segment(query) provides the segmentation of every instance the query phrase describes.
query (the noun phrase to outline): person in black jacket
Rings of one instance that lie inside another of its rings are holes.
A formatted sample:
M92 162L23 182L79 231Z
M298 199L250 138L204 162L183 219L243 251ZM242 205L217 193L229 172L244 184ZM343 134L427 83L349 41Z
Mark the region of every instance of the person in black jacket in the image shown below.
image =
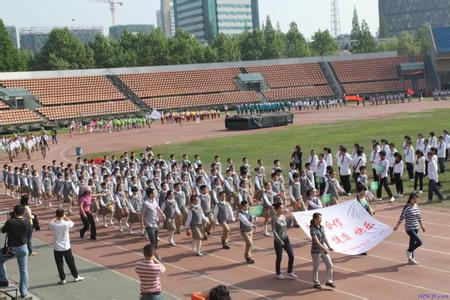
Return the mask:
M25 208L21 205L16 205L14 208L12 219L7 220L1 231L7 234L8 241L7 245L17 259L20 275L19 291L22 297L26 297L28 293L28 254L29 256L27 245L27 232L29 225L24 219ZM0 256L0 286L4 287L9 285L5 266L4 264L8 258L12 258L3 252Z

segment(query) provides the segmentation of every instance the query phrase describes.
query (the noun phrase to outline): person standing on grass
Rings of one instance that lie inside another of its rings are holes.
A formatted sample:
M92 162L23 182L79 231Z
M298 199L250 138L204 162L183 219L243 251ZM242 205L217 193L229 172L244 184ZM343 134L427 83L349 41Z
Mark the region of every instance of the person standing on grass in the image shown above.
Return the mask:
M411 193L406 204L403 209L398 222L394 228L394 231L396 231L402 222L405 221L405 229L410 238L409 247L406 252L408 260L410 264L418 265L419 264L415 259L414 251L423 244L418 234L419 230L419 224L423 232L427 231L426 230L422 223L421 213L419 207L417 203L418 197L418 193Z
M330 256L328 253L334 251L329 244L326 236L324 227L321 225L322 217L321 213L314 213L313 218L310 223L310 233L312 240L312 244L311 251L313 266L313 284L314 288L318 289L322 289L319 279L319 271L320 259L325 263L326 267L327 280L326 285L327 286L334 288L336 287L333 282L333 264Z
M445 198L440 191L438 187L439 180L438 179L438 170L437 163L435 159L433 159L433 152L431 151L427 153L428 159L428 176L429 180L428 189L428 203L431 203L433 198L433 194L436 194L438 197L440 202L442 202Z
M445 173L446 149L447 146L443 136L439 136L438 140L437 153L438 159L439 173Z
M288 236L287 231L288 227L292 224L292 219L288 220L284 214L284 209L281 202L272 204L275 211L275 215L272 218L271 222L272 226L272 230L274 238L274 247L276 255L276 278L282 280L286 278L281 272L280 268L283 254L283 249L285 250L288 256L288 266L287 277L291 279L296 279L299 277L293 272L294 256L293 249Z
M63 209L60 208L56 210L56 216L49 224L49 230L53 232L53 240L54 256L58 271L60 279L58 284L63 285L66 283L66 276L64 270L64 265L63 258L64 258L68 266L73 277L75 282L79 282L85 279L83 277L79 276L72 252L70 243L70 239L69 230L74 227L74 222L69 219L65 214Z
M14 208L12 217L8 220L2 228L2 233L6 233L7 239L7 245L12 251L13 255L7 255L3 253L0 254L0 287L7 287L9 286L6 268L4 264L8 258L12 258L15 256L18 262L20 278L19 283L19 291L23 299L28 295L28 286L29 282L28 275L28 258L29 254L27 246L27 233L29 226L29 222L24 219L25 207L21 205L16 205Z
M402 179L404 168L403 160L401 154L397 153L394 154L395 160L393 168L394 181L396 188L397 194L397 198L402 198L403 196L403 179Z
M166 270L165 266L158 260L155 254L155 250L152 245L146 245L143 250L144 259L136 264L135 270L139 277L140 283L140 300L161 300L165 298L161 294L161 274L165 272Z
M416 157L414 167L414 192L419 192L419 194L423 194L423 178L425 175L425 160L424 153L420 150L416 150ZM419 191L417 188L419 183Z

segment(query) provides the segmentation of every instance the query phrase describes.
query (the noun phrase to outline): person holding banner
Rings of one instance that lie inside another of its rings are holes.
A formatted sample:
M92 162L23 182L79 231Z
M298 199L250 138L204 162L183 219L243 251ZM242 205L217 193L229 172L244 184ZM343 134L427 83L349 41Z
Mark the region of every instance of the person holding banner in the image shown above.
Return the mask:
M274 245L276 256L276 278L282 281L286 277L281 273L280 268L281 263L282 259L283 249L285 250L288 256L288 266L287 277L291 279L296 279L299 277L293 273L294 255L292 246L290 243L289 238L287 232L288 227L292 224L292 219L288 220L284 214L284 209L281 203L274 203L273 206L275 213L271 220L273 236L274 236Z
M409 263L415 265L420 264L415 260L414 251L423 244L418 234L419 230L419 224L423 232L427 231L426 230L422 223L421 213L418 204L417 206L418 194L413 192L410 195L406 204L403 209L398 222L393 230L396 231L402 222L405 221L405 229L410 238L409 247L406 252Z
M326 285L327 286L334 288L336 287L333 282L333 264L330 255L327 253L333 250L329 244L326 236L324 227L321 225L322 217L321 213L314 213L313 218L310 223L310 233L312 240L312 244L311 251L313 266L313 282L314 288L318 289L322 289L319 279L319 271L320 259L325 263L326 267L327 280Z

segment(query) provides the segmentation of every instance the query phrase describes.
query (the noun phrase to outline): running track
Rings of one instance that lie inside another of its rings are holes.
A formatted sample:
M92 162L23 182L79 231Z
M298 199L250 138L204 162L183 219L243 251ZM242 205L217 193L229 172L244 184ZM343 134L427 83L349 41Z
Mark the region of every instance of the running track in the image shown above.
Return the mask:
M183 234L176 236L177 247L168 247L166 232L162 230L159 253L168 269L162 280L164 290L184 300L194 291L203 291L219 284L230 285L233 299L296 299L300 296L307 296L314 300L327 296L336 299L417 299L420 293L450 295L450 244L448 211L433 209L424 207L423 216L428 232L421 234L424 244L416 254L421 266L406 265L405 251L408 239L402 228L394 233L365 256L352 257L332 253L337 289L317 291L311 288L311 270L310 247L305 235L297 228L290 229L289 233L296 257L294 270L299 277L296 281L289 280L279 281L274 278L274 258L272 238L263 237L259 226L254 239L254 265L243 265L243 245L236 223L232 225L231 250L221 250L220 227L204 245L205 257L199 258L190 253L190 240ZM168 131L169 125L157 125L150 130L137 130L130 132L115 133L103 136L96 134L89 136L59 137L60 144L52 147L48 159L73 161L74 146L82 146L87 153L116 150L121 151L143 147L149 143L155 145L169 142L202 139L231 134L223 130L223 120L211 120L199 125L189 124ZM80 240L75 229L72 235L72 248L76 254L128 277L135 278L134 265L141 257L141 249L148 242L138 234L120 234L117 227L98 228L98 241ZM377 107L368 106L316 112L310 111L299 113L296 117L296 124L322 123L348 119L386 117L386 113ZM415 112L429 109L450 108L450 102L427 102L385 106L393 114L401 111ZM394 225L401 209L401 204L377 204L377 218L388 224ZM53 216L52 211L34 207L33 212L39 215L44 229ZM52 238L48 231L44 230L34 234L37 239L50 243ZM12 199L2 196L0 202L1 208L10 208L15 203ZM35 154L33 162L38 166L46 163ZM282 268L286 269L287 257L283 257ZM326 274L321 272L322 281ZM126 142L122 141L127 136Z

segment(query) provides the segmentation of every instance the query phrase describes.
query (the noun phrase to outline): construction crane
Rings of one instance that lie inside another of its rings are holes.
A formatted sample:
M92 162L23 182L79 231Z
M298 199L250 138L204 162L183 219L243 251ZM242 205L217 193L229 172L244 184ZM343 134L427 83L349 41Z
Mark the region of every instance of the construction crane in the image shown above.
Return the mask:
M123 2L112 0L90 0L91 2L95 2L109 4L109 8L111 13L112 23L113 26L117 25L116 24L116 6L122 6L123 4Z

